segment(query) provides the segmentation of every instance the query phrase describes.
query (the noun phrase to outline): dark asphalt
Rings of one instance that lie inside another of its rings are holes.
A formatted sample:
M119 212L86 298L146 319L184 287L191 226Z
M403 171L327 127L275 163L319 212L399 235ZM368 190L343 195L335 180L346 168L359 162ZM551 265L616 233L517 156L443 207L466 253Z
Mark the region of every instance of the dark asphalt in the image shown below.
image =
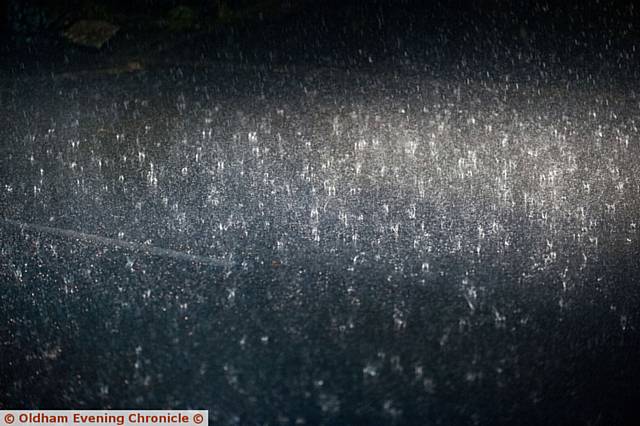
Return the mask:
M640 169L638 33L622 4L604 14L533 11L525 21L516 5L510 11L434 9L427 15L409 7L343 8L345 15L314 10L282 21L254 24L209 34L173 35L160 47L142 34L117 37L105 51L93 52L69 46L53 37L13 35L3 43L0 87L0 408L208 408L211 424L571 424L596 425L633 424L638 399L640 332ZM143 71L109 71L133 58L145 62Z

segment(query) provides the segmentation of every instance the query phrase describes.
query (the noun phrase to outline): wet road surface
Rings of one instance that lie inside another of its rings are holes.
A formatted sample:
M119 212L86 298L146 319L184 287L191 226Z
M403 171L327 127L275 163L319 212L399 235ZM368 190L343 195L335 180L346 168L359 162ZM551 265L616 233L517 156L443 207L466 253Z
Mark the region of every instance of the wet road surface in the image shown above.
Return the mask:
M213 424L623 424L637 394L640 290L639 231L640 198L637 75L633 40L593 51L603 61L582 62L580 54L555 54L540 32L529 37L525 29L497 35L467 24L466 37L451 21L430 33L398 30L402 16L366 13L362 19L391 21L379 43L369 43L366 32L351 29L362 38L349 42L332 27L304 40L304 26L262 27L264 40L249 31L222 39L208 35L190 39L196 53L173 47L171 61L158 61L136 72L67 72L65 68L100 55L57 44L39 48L58 59L15 59L2 71L0 147L0 354L0 408L205 408ZM585 50L599 48L598 35L584 35Z

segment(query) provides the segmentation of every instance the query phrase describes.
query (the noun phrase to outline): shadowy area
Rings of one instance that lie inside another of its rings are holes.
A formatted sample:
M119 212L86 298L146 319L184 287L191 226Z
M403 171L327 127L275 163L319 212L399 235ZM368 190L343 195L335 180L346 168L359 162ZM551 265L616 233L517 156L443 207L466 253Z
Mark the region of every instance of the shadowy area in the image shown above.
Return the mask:
M633 59L637 56L632 47L638 42L639 31L634 18L637 13L632 3L617 2L595 5L588 2L553 3L533 1L502 2L496 1L464 2L373 1L369 2L323 0L318 2L298 1L211 1L193 2L157 1L93 3L87 0L63 2L15 3L9 19L12 30L2 49L7 60L3 68L21 75L47 70L56 74L104 68L129 70L128 63L135 62L147 66L186 62L226 61L274 66L297 64L310 66L367 67L388 63L455 74L465 72L468 65L483 61L489 68L482 71L494 76L507 73L518 79L518 73L533 65L550 79L557 79L570 70L586 72L595 79L638 74ZM97 21L93 33L110 24L117 26L117 31L107 31L96 44L100 49L83 48L71 40L81 41L91 35L92 26L74 35L69 32L71 25L83 20Z

